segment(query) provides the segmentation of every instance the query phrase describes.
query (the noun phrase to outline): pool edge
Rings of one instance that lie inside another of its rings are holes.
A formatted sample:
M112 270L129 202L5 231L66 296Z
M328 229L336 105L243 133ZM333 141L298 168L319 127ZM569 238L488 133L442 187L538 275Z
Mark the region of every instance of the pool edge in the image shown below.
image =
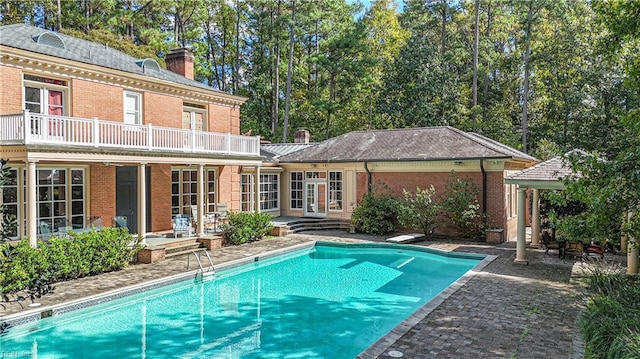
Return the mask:
M482 255L485 257L479 263L468 271L436 296L426 303L373 344L359 354L356 358L361 359L372 359L377 358L384 353L398 340L412 328L425 318L447 299L492 262L499 257L495 255ZM447 253L451 253L464 254L462 253L441 251ZM482 254L468 253L463 253L465 254L481 255Z

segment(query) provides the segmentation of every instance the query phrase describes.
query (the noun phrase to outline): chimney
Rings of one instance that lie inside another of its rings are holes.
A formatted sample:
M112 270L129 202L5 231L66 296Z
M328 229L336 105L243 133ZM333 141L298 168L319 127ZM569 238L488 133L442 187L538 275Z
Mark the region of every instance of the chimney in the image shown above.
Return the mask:
M168 70L181 75L192 80L194 79L194 55L189 49L185 48L179 48L170 51L165 57L165 62Z
M310 135L309 131L303 128L299 128L301 129L296 130L294 134L294 143L306 143L308 144L310 139Z

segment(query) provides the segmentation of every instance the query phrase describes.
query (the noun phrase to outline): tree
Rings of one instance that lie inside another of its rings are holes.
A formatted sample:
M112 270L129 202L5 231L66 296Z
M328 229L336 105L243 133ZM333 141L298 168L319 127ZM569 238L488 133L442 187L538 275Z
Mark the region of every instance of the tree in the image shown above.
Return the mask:
M417 187L415 192L411 192L403 190L404 201L399 202L398 211L398 220L403 227L412 228L420 228L427 235L432 233L436 226L436 220L441 207L435 202L435 190L432 185L429 189L421 189Z

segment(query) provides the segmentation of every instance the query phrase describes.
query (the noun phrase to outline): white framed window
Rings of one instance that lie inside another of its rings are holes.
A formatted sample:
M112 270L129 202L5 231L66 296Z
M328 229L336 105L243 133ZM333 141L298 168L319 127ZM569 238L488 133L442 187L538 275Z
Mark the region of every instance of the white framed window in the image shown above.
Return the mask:
M12 216L17 221L19 214L18 212L20 208L18 201L19 196L18 189L18 171L15 169L9 169L9 175L7 179L7 183L0 187L0 193L1 205L3 205L5 209L4 215ZM18 227L12 228L8 235L13 238L18 237ZM4 220L0 215L0 221Z
M198 190L197 177L197 169L187 168L177 168L172 170L172 180L171 209L172 217L178 214L183 214L192 215L191 210L191 205L197 205L197 194ZM215 211L216 198L217 178L215 169L207 169L205 172L205 191L206 193L204 205L207 213Z
M201 105L194 104L188 103L183 103L182 128L185 129L193 129L197 131L206 131L207 123L205 120L206 118L206 114L205 107Z
M241 174L241 212L253 212L255 207L254 206L254 174Z
M260 201L260 209L264 211L265 210L275 210L279 209L279 174L260 174L260 191L259 195Z
M37 211L38 224L41 230L43 226L51 232L56 232L65 231L67 227L80 228L85 228L86 207L85 204L85 176L84 169L78 168L38 168L36 173Z
M66 107L66 94L68 90L66 81L25 74L24 77L24 108L33 113L48 115L64 116L67 114Z
M343 205L343 175L342 171L329 171L329 211L342 211Z
M290 172L290 209L303 209L303 172Z
M142 124L142 97L140 93L125 91L124 94L124 123L127 124L138 125Z
M513 184L506 184L505 187L505 198L507 214L507 218L511 218L517 216L517 186Z

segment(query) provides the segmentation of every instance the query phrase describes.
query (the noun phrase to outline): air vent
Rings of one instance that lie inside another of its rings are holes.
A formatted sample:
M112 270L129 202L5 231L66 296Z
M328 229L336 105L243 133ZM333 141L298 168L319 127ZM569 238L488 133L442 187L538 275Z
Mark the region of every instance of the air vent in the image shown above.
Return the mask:
M52 32L44 32L44 33L32 37L36 43L58 48L65 50L67 49L62 39L56 34Z
M158 63L154 60L150 58L146 58L146 59L136 61L136 64L142 68L145 73L148 71L160 71L160 67Z

